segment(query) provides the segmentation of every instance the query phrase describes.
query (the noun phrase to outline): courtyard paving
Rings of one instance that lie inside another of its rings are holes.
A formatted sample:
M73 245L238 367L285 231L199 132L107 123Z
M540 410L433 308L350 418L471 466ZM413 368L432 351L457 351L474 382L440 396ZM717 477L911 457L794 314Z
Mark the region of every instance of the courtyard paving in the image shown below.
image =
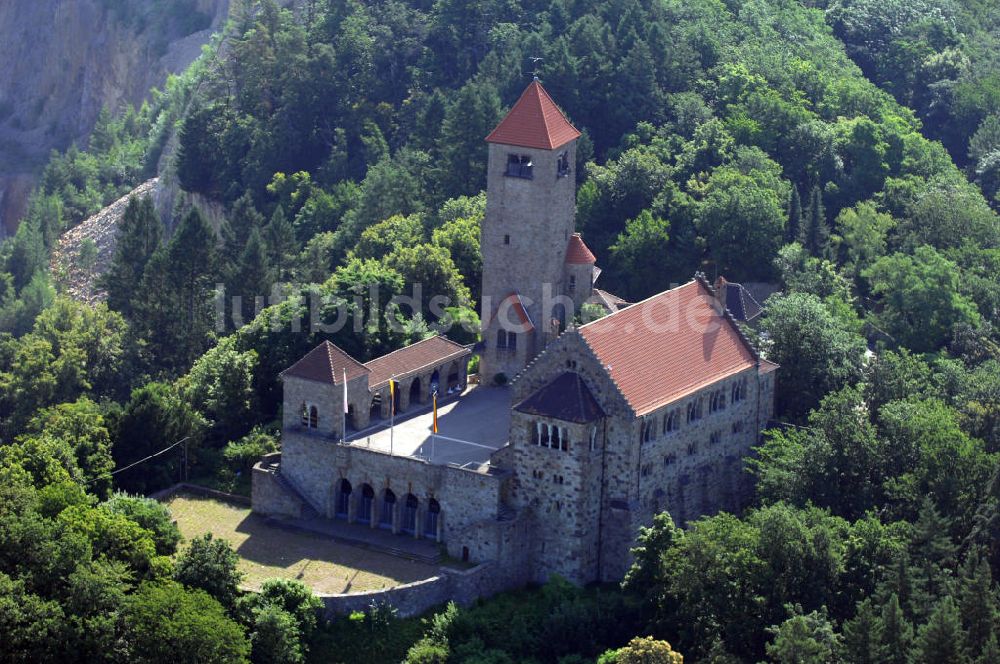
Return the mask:
M185 540L189 541L206 533L228 541L240 557L239 568L245 573L244 586L250 589L258 589L264 580L277 577L299 580L319 593L340 593L361 592L387 588L436 576L439 572L435 566L340 542L325 535L279 528L269 523L265 517L251 513L249 507L193 494L180 493L165 501Z
M426 406L397 416L391 432L388 420L380 420L370 428L348 435L348 443L400 455L426 459L433 463L474 466L486 463L491 453L506 444L509 432L511 398L509 389L500 387L471 386L461 394L439 401L438 412L438 435L432 433L432 407Z

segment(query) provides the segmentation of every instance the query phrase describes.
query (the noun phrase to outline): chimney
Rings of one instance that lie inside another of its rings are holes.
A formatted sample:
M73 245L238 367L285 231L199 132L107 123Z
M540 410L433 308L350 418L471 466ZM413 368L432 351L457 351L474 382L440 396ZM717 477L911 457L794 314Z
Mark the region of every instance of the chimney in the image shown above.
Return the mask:
M724 277L720 275L717 278L714 285L715 294L716 298L724 311L727 307L727 285L728 283Z

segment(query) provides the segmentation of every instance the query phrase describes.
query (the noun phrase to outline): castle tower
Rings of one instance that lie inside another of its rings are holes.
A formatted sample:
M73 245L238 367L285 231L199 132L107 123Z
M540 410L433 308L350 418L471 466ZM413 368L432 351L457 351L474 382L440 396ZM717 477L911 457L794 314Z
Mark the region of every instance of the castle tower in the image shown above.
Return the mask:
M580 135L536 79L528 86L507 115L486 139L489 144L486 212L481 234L483 273L481 311L484 347L481 357L480 376L491 382L498 373L512 379L569 321L575 310L565 263L575 225L575 176L576 140Z

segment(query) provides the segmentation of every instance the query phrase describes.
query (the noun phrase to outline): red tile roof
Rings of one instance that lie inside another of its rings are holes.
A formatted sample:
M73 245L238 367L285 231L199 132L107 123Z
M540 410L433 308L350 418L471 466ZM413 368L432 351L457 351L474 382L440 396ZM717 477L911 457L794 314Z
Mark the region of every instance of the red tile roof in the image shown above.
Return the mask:
M573 233L569 240L566 254L565 263L572 264L595 264L597 260L595 255L591 251L584 242L579 233Z
M506 116L485 140L489 142L539 149L553 150L579 137L580 133L569 121L536 79L525 90Z
M717 302L704 283L697 280L659 294L581 327L579 331L637 415L643 415L726 377L755 366L757 356L730 318L719 311Z
M370 389L375 389L387 383L393 377L400 378L426 368L471 354L468 348L441 336L435 336L415 343L370 361L363 365L370 370L369 385Z
M348 381L369 373L369 369L357 361L340 348L328 341L324 341L308 353L296 363L281 373L282 376L289 376L338 385L342 383L345 369Z

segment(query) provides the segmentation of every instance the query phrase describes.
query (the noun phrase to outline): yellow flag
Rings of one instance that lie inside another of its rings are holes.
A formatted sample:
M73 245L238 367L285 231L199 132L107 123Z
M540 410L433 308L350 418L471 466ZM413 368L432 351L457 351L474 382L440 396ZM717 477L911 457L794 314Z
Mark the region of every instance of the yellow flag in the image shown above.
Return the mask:
M438 425L437 402L437 393L435 392L433 396L433 433L438 433Z
M391 413L394 414L395 402L395 382L391 379L389 385L390 389L390 393Z

